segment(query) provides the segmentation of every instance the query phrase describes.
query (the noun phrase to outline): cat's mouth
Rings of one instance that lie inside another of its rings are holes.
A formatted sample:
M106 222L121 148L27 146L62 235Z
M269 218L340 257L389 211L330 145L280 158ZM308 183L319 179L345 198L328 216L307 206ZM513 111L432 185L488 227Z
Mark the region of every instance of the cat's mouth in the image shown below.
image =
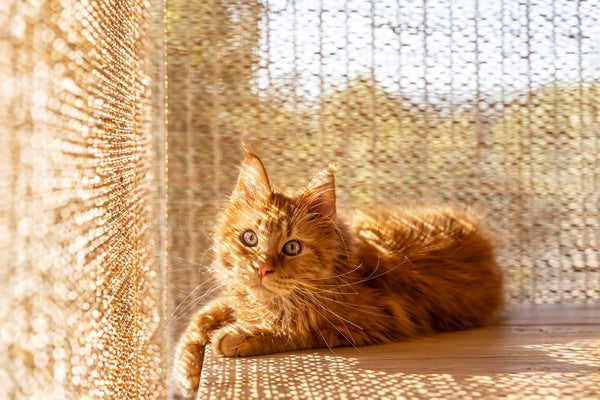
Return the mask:
M278 295L274 290L270 288L261 280L256 283L255 285L249 286L249 290L252 296L258 300L267 300Z

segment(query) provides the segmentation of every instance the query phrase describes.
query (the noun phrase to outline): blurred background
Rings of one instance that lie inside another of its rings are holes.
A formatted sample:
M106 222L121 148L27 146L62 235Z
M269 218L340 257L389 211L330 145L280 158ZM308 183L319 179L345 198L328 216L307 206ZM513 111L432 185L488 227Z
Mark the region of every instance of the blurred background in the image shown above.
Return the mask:
M168 10L170 258L175 289L196 285L202 278L190 263L208 264L207 252L214 215L232 190L242 157L241 141L250 143L262 158L274 184L287 191L300 190L317 171L331 161L338 162L337 193L341 203L352 206L426 200L474 205L485 212L500 247L497 256L509 279L506 295L510 302L597 301L600 297L599 231L600 175L600 6L591 1L553 1L469 0L408 2L404 1L171 1Z
M506 297L509 303L600 302L600 3L583 0L368 0L361 1L267 0L129 0L117 2L86 0L11 0L0 3L0 251L6 266L0 269L0 343L6 349L0 356L0 382L8 398L162 398L170 390L165 382L174 339L212 286L205 272L211 260L210 245L216 214L232 190L242 158L242 141L251 144L264 161L273 184L289 192L302 188L318 170L333 160L338 164L337 193L341 208L420 201L450 202L474 206L485 213L498 248L497 257L507 276Z

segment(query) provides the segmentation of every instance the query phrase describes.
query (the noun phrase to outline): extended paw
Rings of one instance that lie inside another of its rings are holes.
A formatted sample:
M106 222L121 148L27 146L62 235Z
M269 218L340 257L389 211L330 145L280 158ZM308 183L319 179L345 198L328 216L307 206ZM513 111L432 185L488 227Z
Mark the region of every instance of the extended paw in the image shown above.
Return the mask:
M216 332L212 339L213 348L216 353L220 355L232 357L233 356L241 356L240 352L248 338L247 335L240 330L232 327L227 327Z
M197 343L183 343L177 348L176 353L174 369L174 374L180 389L186 396L190 396L196 393L198 389L200 377L204 356L205 346Z
M254 336L251 332L236 326L228 326L214 333L211 340L213 347L213 349L217 354L230 357L237 356L245 356L261 354L260 343L257 337Z

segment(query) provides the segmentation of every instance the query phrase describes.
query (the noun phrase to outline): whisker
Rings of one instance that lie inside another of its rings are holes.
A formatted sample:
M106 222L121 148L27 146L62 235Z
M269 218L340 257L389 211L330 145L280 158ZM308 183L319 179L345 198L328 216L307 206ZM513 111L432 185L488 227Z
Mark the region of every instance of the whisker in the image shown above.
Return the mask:
M324 290L316 290L312 287L303 283L297 282L301 285L313 295L325 300L347 307L353 310L365 313L371 315L383 317L390 317L384 313L371 312L370 310L384 310L383 307L372 306L358 303L353 303L343 300L336 299L336 298L331 296L327 296L323 294ZM328 294L345 295L352 294L356 294L358 293L353 293L337 292L332 290L328 290L324 292Z
M296 294L292 294L289 298L294 304L296 309L301 309L304 307L308 309L312 309L311 306L307 300L302 298ZM313 321L313 325L316 327L317 331L328 349L332 352L332 348L325 337L318 324L317 321Z
M315 307L315 305L320 306L334 316L338 317L343 325L347 328L347 327L343 320L340 319L341 317L326 307L326 305L313 298L311 302L307 299L303 299L304 304L320 316L332 326L348 343L354 347L354 340L352 340L341 330L325 315L321 312L320 312L318 307ZM313 324L316 328L328 349L332 350L332 347L325 337L318 324L315 320ZM310 293L302 293L309 296L310 296Z
M176 321L180 320L192 310L196 308L204 302L209 297L217 292L227 284L225 283L215 284L211 287L203 291L202 295L195 297L200 290L204 289L204 285L202 283L196 286L169 314L159 326L154 331L150 338L154 338L156 334L166 327L171 325Z
M360 330L364 330L361 326L353 322L334 311L329 307L327 305L324 301L333 300L329 297L322 296L323 302L312 291L302 291L301 294L305 296L307 301L311 303L311 308L332 325L350 344L354 346L354 338L352 337L351 330L347 327L350 325ZM319 308L323 309L329 315L336 318L346 329L346 334L341 330L325 315L319 311Z

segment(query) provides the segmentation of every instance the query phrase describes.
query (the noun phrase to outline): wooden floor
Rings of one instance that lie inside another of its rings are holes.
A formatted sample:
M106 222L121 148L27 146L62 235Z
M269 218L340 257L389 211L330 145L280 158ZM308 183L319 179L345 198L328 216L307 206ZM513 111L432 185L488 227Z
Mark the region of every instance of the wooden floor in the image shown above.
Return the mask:
M600 399L600 305L519 305L511 308L500 317L496 326L468 331L445 334L398 343L357 348L320 349L247 358L218 358L207 355L198 399L422 399L468 399L491 398L528 399Z

